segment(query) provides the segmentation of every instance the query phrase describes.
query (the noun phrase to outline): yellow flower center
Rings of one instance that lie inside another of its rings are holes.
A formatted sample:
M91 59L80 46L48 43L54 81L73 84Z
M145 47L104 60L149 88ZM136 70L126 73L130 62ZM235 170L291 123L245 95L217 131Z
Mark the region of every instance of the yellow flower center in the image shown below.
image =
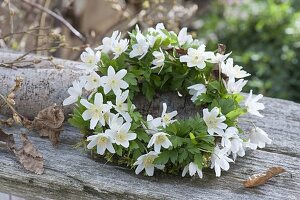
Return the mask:
M170 120L170 115L169 114L165 114L163 117L163 121L165 122L169 122Z
M90 55L87 59L87 63L90 64L94 63L93 62L93 57L91 56Z
M164 135L159 135L158 137L157 135L156 142L156 143L161 144L165 142L166 140L166 136Z
M145 167L149 167L149 166L153 165L154 159L155 161L156 156L146 156L148 157L144 158L143 163Z
M217 127L218 122L216 118L212 116L208 118L207 121L208 126L213 127Z
M117 140L121 142L123 142L127 140L127 134L124 132L119 132L116 137Z
M107 143L108 139L108 138L102 136L102 137L99 138L97 142L98 145L101 146L105 145Z

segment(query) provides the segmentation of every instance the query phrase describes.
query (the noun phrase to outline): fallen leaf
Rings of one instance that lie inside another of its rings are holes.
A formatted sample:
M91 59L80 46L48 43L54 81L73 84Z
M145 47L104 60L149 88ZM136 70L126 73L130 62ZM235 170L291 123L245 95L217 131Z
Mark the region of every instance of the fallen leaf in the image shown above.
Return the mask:
M35 148L28 138L26 134L22 133L20 136L23 145L20 149L16 149L15 151L15 155L16 155L19 161L24 167L26 169L37 174L42 174L44 171L44 162L42 154Z
M38 131L40 136L43 137L49 137L49 138L53 145L57 145L59 142L59 137L64 119L64 114L60 106L54 105L52 105L40 111L33 121L33 127Z
M0 141L4 142L4 144L5 142L7 146L11 151L11 148L13 148L15 144L14 138L12 134L8 134L3 131L0 129Z
M33 172L37 174L42 174L44 170L44 162L42 154L35 148L28 138L26 134L22 133L20 136L23 145L19 148L16 147L14 138L12 134L8 134L4 132L4 131L0 129L0 141L5 142L9 150L13 152L17 158L19 162L23 165L23 167L29 171Z
M268 180L277 175L286 171L284 168L280 167L273 167L271 168L270 168L264 173L259 174L255 174L253 175L243 182L244 187L248 188L253 187L254 187L265 184Z

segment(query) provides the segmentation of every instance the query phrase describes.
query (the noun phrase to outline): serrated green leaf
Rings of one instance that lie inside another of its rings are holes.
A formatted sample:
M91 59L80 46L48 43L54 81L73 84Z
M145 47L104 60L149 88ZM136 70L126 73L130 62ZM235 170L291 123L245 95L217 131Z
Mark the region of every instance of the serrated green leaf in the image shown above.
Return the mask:
M124 82L125 81L130 85L136 86L137 85L137 81L136 77L132 72L131 74L130 72L126 74L124 78Z
M189 155L187 150L182 148L179 150L178 161L179 163L183 163L188 157L188 155Z
M178 150L176 149L172 150L170 152L170 159L173 164L175 164L178 158Z
M159 164L163 165L167 163L170 157L170 151L163 151L165 152L161 152L157 158L155 159L153 163L155 164Z
M194 157L194 163L197 164L198 168L201 170L203 166L203 158L201 153L197 154L195 154Z

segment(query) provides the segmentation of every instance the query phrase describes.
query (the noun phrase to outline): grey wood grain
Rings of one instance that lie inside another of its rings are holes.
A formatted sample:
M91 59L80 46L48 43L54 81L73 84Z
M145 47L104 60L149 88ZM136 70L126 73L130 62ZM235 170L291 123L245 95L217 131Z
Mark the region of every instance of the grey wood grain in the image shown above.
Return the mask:
M80 141L81 135L77 130L67 125L64 126L64 131L61 135L61 143L57 149L51 146L50 141L38 137L36 132L30 132L30 138L45 156L45 173L41 175L36 175L25 171L16 161L13 155L4 148L0 148L0 191L12 193L30 199L157 199L263 199L299 199L300 195L299 189L300 185L299 139L300 129L300 105L289 101L268 98L264 98L266 109L261 113L266 117L262 118L247 116L239 120L245 130L250 127L252 121L259 127L264 129L274 142L263 149L247 152L245 157L237 159L228 172L222 172L221 178L216 178L213 171L209 169L205 170L203 179L169 175L156 171L154 177L147 177L140 175L135 175L133 170L101 161L90 159L88 154L81 149L75 149L73 145ZM288 172L273 178L263 186L251 189L243 188L242 181L253 174L263 172L268 168L275 166L283 166ZM16 134L20 134L20 127L5 127L6 132ZM186 113L192 112L192 107L186 106Z

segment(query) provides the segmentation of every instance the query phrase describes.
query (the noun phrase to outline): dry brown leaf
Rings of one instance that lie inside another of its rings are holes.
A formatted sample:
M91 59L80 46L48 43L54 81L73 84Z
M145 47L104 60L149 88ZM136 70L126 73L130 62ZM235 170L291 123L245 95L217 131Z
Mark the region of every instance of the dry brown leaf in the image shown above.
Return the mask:
M42 174L44 171L44 162L42 154L35 148L28 138L26 134L21 134L20 137L23 144L23 145L20 149L16 149L15 151L15 155L16 155L20 163L29 171L34 172L37 174Z
M244 186L245 187L247 188L254 187L265 184L266 182L274 176L275 176L286 171L284 168L280 167L271 167L273 168L269 168L265 173L257 174L253 175L243 182Z
M40 111L33 121L33 127L38 131L40 136L43 137L49 137L49 138L53 145L57 145L59 142L59 137L64 119L64 114L62 110L59 106L55 105L52 105Z
M6 144L9 149L14 148L15 144L14 138L12 134L8 134L3 131L0 129L0 141L1 141L5 143L6 143Z
M24 167L26 169L37 174L42 174L44 170L44 162L42 154L35 148L28 138L26 134L22 133L20 136L21 140L23 144L21 148L16 147L14 138L12 134L8 134L3 131L0 128L0 141L5 142L9 150L13 152L17 158L18 160Z

